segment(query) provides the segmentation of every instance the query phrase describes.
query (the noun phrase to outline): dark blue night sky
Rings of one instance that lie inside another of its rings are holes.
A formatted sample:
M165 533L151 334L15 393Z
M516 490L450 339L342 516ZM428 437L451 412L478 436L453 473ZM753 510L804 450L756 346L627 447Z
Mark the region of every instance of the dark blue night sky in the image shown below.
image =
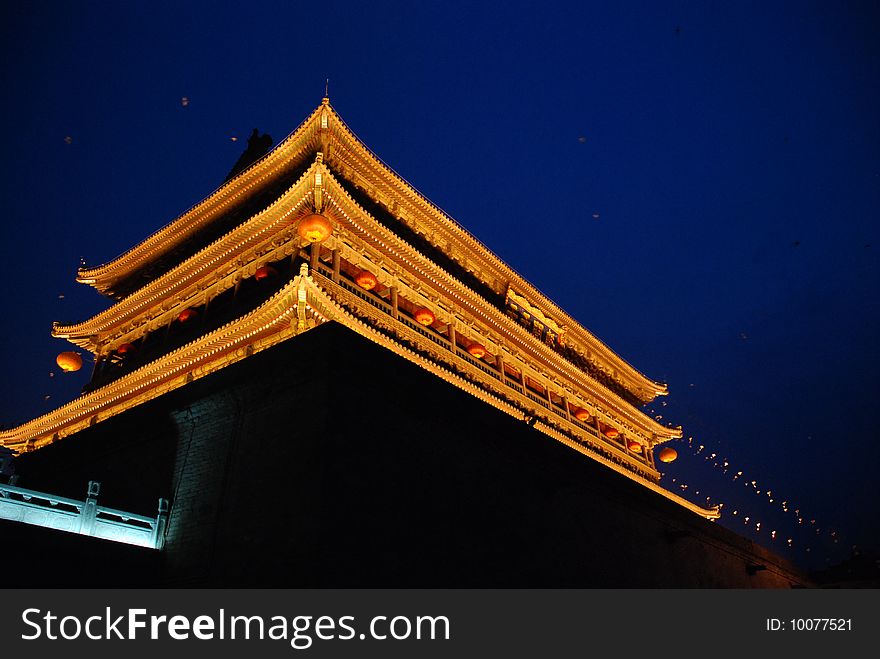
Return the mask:
M880 276L878 272L880 185L880 7L878 3L671 3L411 3L6 3L2 15L2 220L5 371L0 422L9 427L75 398L89 371L64 376L53 361L66 344L49 336L52 321L81 321L108 304L93 289L74 283L76 267L107 262L202 199L221 183L255 126L281 140L317 106L329 76L331 103L362 140L421 191L640 370L669 384L671 395L651 406L652 414L686 429L678 461L666 469L664 483L694 500L726 503L722 523L806 565L821 566L880 544L880 440L875 413L880 392Z

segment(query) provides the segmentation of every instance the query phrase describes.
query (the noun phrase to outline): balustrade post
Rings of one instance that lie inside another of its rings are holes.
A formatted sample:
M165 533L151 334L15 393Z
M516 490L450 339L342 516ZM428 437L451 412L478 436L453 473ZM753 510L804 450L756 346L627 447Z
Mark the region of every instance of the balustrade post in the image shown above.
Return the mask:
M332 280L335 283L339 283L340 277L340 268L341 262L340 253L338 249L334 249L332 252L333 263Z
M160 498L158 504L158 512L156 520L153 526L150 542L152 547L158 550L163 549L165 540L165 533L167 525L168 513L169 507L167 499Z
M97 511L97 498L100 492L100 482L94 481L89 481L88 487L87 496L80 513L80 522L79 533L84 535L93 536L95 530Z

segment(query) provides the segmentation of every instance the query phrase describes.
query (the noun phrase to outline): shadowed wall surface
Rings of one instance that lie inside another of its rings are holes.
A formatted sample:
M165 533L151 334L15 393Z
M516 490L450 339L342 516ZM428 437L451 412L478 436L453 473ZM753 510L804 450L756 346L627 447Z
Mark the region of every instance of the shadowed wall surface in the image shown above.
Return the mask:
M117 551L101 542L101 564L115 564L116 570L92 571L92 579L112 585L135 585L134 570L149 571L161 584L187 586L393 587L785 587L812 584L789 562L721 527L700 518L334 323L329 323L17 460L20 486L82 499L88 479L102 481L101 505L152 515L159 496L172 500L165 552L150 562L127 546ZM6 522L0 560L30 568L27 547L58 547L57 561L73 560L65 546L94 540L42 531L37 534Z

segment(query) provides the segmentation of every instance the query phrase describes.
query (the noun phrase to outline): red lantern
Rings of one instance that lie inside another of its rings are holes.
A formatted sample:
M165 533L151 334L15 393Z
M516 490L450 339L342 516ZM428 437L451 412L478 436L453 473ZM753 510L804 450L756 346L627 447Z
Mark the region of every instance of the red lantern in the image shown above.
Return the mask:
M333 230L332 224L325 216L317 214L311 214L299 221L297 231L299 236L308 243L321 242L331 235Z
M131 343L124 343L117 346L116 352L118 355L123 356L135 350L135 346Z
M273 267L266 265L257 268L254 277L256 281L261 281L270 278L274 278L278 273Z
M591 418L591 414L587 410L583 408L579 408L575 411L574 415L576 419L583 422L587 421Z
M79 370L82 366L82 359L78 353L71 351L67 351L59 354L56 359L57 364L64 372L74 372Z
M487 353L486 349L483 345L476 343L472 343L467 349L468 353L472 356L478 359L482 359Z
M434 323L436 319L433 313L429 310L424 308L420 308L414 313L414 317L417 322L422 325L428 326Z
M627 443L627 447L631 452L636 453L641 453L641 444L635 440L631 439Z
M619 431L611 426L604 428L603 433L607 438L612 439L616 439L619 435Z
M190 308L182 310L176 319L181 323L186 323L194 319L198 316L198 312L195 309Z
M365 290L372 290L378 284L378 280L374 274L365 270L359 273L355 278L356 284Z
M658 458L661 462L666 463L670 463L677 459L677 451L670 447L665 447L658 453Z

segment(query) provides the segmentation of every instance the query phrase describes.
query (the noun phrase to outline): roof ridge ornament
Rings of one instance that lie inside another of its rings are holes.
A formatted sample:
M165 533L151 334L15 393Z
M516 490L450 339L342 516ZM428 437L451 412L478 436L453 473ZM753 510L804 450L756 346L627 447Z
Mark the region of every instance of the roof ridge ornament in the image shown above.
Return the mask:
M323 152L317 152L315 160L315 169L313 175L313 195L315 212L319 214L322 213L323 207Z
M320 107L321 113L318 131L320 138L320 143L321 151L329 157L331 145L330 138L330 115L329 98L325 89L325 94ZM329 78L326 83L329 85Z

